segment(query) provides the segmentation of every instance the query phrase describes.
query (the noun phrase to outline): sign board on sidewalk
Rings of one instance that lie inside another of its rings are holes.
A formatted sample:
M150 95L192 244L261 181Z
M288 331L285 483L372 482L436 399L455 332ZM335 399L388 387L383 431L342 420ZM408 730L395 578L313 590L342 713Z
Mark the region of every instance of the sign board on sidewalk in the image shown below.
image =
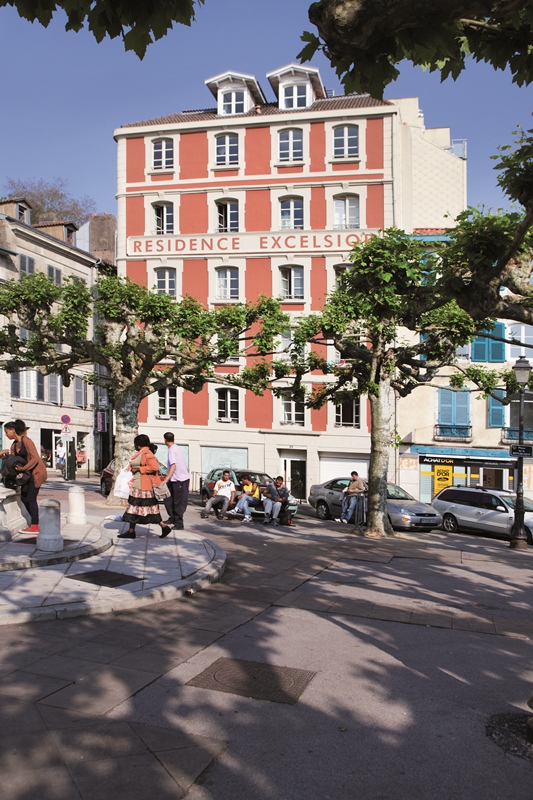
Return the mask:
M62 434L61 438L64 444L65 443L66 443L74 441L74 436L69 434L69 435Z
M533 445L511 445L510 450L510 456L519 456L533 458Z

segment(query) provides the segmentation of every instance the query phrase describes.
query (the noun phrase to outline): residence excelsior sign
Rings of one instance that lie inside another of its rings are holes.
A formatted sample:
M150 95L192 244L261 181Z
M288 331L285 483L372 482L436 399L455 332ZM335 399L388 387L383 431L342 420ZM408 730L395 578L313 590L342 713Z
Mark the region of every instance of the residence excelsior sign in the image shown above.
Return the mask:
M296 230L273 232L263 234L253 233L149 236L129 237L127 241L127 256L144 256L148 255L163 256L193 256L214 254L223 255L227 253L248 255L286 253L293 251L308 253L345 252L351 250L354 244L366 241L373 236L380 235L378 229L372 230L312 231L308 232Z

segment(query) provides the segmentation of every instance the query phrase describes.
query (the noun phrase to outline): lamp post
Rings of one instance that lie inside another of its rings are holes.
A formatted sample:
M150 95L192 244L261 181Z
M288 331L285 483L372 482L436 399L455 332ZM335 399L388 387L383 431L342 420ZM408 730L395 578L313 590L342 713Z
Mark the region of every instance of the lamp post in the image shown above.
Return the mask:
M518 475L515 510L515 518L511 533L510 547L513 549L527 549L527 538L524 527L524 503L523 470L523 455L518 455ZM531 373L531 366L529 361L525 357L520 357L513 367L515 378L519 388L519 445L523 445L524 427L524 395L527 384L528 385Z

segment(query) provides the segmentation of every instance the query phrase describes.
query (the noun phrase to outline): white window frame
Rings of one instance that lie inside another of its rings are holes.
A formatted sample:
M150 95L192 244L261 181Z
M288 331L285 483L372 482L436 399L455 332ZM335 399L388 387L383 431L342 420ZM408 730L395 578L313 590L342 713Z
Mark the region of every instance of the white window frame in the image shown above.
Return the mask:
M279 267L280 275L280 296L282 300L305 300L305 271L303 266L299 265L286 265Z
M239 268L232 266L216 267L216 294L215 296L217 300L232 301L238 301L240 289Z
M304 131L300 128L281 129L278 133L278 159L281 164L288 164L292 163L303 164L304 158Z
M279 230L305 230L304 198L299 196L294 197L283 197L279 199Z
M509 338L513 338L530 345L533 345L533 326L524 324L517 323L515 324L509 324ZM509 359L513 361L518 358L523 356L530 359L533 354L533 350L519 345L509 345Z
M238 168L239 164L240 145L239 141L239 137L237 133L230 132L230 133L219 134L215 136L215 163L216 167L229 167Z
M345 160L350 161L359 159L359 126L355 124L336 126L333 129L333 161ZM355 135L349 131L355 129ZM352 141L355 137L355 143Z
M219 114L225 116L229 116L246 113L247 109L247 92L245 87L238 87L234 88L221 88L219 94Z
M239 232L239 204L238 200L232 199L216 200L217 224L217 232L222 233L235 232Z
M283 396L280 398L281 402L281 415L280 424L285 426L286 425L305 426L305 405L297 401L293 400L288 396Z
M360 209L361 205L359 195L355 194L336 195L333 199L334 205L334 229L360 229Z
M177 273L176 268L165 266L164 267L155 268L156 290L158 294L167 294L174 298L177 298Z
M361 408L360 397L354 397L335 405L335 427L347 427L360 429L361 425ZM343 421L343 405L351 405L351 409L352 422L347 422Z
M282 108L287 109L298 109L308 107L309 103L308 83L294 82L292 83L286 83L281 86Z
M174 204L165 202L163 203L157 203L153 205L154 212L155 232L156 235L166 235L174 233Z
M217 413L217 422L230 423L238 424L240 420L240 402L239 393L237 389L230 388L216 389Z
M158 390L158 410L157 419L168 419L177 420L177 387L167 387Z
M152 169L155 171L168 171L174 169L174 140L171 138L160 138L152 142Z

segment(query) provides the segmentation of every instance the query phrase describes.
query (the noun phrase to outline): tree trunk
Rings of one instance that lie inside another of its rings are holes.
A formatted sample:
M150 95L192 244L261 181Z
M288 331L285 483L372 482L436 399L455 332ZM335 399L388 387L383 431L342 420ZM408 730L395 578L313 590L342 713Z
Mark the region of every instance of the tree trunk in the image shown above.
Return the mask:
M115 465L112 489L107 500L107 505L125 505L125 499L115 497L113 492L115 480L119 473L127 464L134 451L134 440L138 433L138 409L143 396L142 390L130 386L123 391L116 392L114 400L116 416L116 433L114 451Z
M389 456L391 441L391 423L392 415L390 378L383 374L378 383L378 393L369 395L371 414L371 450L369 468L368 511L366 537L381 537L394 535L386 510L387 494L387 483Z

